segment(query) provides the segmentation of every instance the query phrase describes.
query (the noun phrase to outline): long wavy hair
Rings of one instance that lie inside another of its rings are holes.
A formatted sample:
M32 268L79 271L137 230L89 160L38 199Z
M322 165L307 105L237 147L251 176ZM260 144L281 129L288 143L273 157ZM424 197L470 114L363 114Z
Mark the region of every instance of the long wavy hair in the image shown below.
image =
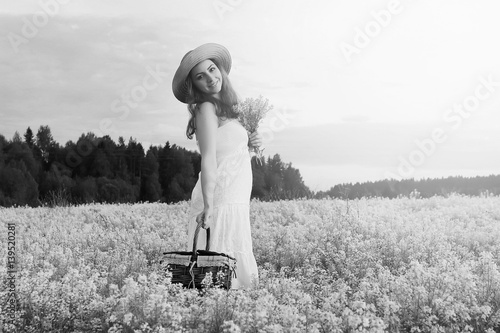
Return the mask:
M192 139L196 129L195 123L196 113L200 104L204 102L211 102L215 107L216 114L218 118L229 119L237 118L239 114L234 111L233 107L238 103L238 97L231 84L227 74L223 68L218 65L216 61L211 59L217 67L218 67L222 77L222 85L220 93L219 92L220 100L210 95L201 92L194 84L191 78L191 73L188 75L186 81L188 93L188 110L190 114L190 118L187 125L186 134L189 139Z

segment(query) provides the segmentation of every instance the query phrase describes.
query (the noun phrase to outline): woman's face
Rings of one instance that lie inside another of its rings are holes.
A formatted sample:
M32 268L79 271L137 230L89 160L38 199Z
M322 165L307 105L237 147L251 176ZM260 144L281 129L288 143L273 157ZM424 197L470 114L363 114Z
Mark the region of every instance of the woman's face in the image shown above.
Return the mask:
M221 91L222 83L222 76L220 71L214 62L208 59L197 64L191 71L190 75L193 83L201 92L219 97L219 92Z

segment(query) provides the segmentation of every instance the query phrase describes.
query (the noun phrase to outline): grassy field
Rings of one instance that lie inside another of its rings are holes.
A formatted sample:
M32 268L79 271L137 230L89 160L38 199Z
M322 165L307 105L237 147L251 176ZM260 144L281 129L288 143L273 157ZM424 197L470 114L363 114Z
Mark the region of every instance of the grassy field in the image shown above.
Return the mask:
M455 195L448 198L415 199L308 200L250 203L255 255L259 266L260 283L251 291L224 291L209 287L203 295L171 284L158 262L164 251L185 249L188 202L177 204L93 205L51 208L0 208L0 219L2 226L0 255L2 262L0 274L7 287L0 290L2 330L8 332L15 324L20 332L335 332L500 332L500 197L471 198ZM15 254L17 274L9 274L8 258ZM18 300L14 320L10 304L13 299ZM15 231L15 249L11 243Z

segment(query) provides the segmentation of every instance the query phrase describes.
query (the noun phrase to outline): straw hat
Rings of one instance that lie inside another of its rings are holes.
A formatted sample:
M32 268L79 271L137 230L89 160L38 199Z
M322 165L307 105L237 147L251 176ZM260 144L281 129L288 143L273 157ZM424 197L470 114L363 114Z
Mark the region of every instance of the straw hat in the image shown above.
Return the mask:
M208 43L200 46L195 49L188 52L182 59L173 79L172 86L173 92L176 98L183 103L187 103L188 91L187 92L186 80L192 68L202 61L208 59L212 59L220 69L221 66L229 75L232 63L229 51L222 45L214 43Z

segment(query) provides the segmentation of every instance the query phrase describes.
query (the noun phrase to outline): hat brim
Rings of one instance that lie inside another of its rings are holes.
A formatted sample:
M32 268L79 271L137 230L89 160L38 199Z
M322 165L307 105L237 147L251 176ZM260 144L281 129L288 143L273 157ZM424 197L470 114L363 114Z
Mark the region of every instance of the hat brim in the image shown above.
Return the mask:
M191 70L202 61L209 59L215 61L218 66L223 68L225 72L229 74L232 62L229 51L222 45L214 43L208 43L200 46L193 50L188 52L183 58L174 76L172 83L172 89L176 98L183 103L187 103L188 93L186 82L186 80Z

